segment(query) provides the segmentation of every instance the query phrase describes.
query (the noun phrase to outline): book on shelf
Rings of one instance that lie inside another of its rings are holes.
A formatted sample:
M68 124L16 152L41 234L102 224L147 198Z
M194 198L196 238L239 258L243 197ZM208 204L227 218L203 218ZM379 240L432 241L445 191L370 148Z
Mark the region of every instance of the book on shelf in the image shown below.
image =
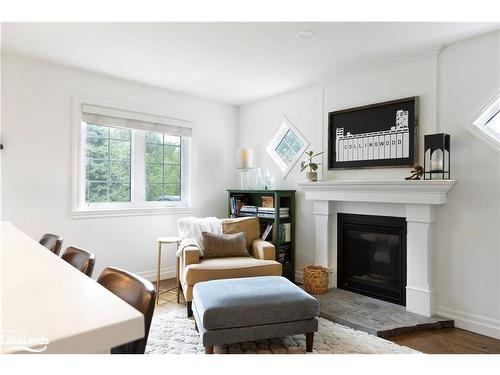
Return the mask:
M259 216L261 217L265 217L274 218L275 212L276 214L276 210L273 206L273 208L265 207L258 207L257 211ZM287 207L281 207L279 211L280 217L285 218L289 217L289 208Z
M290 242L291 240L291 224L289 223L283 223L285 224L280 224L278 227L278 239L279 243Z
M236 216L240 214L240 212L241 208L245 205L246 201L246 197L243 195L233 195L230 199L230 208L231 216Z
M244 205L240 208L238 215L239 216L257 216L257 207L254 206Z
M268 212L272 213L276 212L276 209L273 207L258 207L258 211L261 212ZM282 207L279 209L280 213L288 213L289 211L289 207Z
M248 212L257 213L257 209L258 210L256 206L244 205L240 208L240 212Z
M275 218L275 213L273 212L264 212L258 211L257 214L258 217L263 218ZM283 218L289 218L289 213L280 213L280 217Z
M261 237L262 240L266 240L270 233L273 227L273 224L271 223L269 224L268 224Z
M276 250L277 250L277 261L281 263L286 263L284 262L290 261L291 257L290 258L291 249L291 245L289 244L285 244L283 245L279 245Z
M241 217L257 217L257 214L256 213L246 212L241 212L236 216Z

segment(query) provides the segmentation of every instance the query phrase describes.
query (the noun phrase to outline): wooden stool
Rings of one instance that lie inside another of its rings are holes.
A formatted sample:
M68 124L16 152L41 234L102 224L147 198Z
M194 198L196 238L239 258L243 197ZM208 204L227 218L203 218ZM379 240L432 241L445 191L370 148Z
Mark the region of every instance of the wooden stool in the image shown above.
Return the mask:
M165 290L160 290L160 280L161 260L162 244L176 244L176 251L179 245L180 241L179 237L161 237L157 239L158 249L157 271L156 290L157 288L156 299L156 304L158 304L160 294L172 291L174 289L176 289L177 299L177 303L181 302L180 301L179 286L179 259L180 258L176 257L176 286Z

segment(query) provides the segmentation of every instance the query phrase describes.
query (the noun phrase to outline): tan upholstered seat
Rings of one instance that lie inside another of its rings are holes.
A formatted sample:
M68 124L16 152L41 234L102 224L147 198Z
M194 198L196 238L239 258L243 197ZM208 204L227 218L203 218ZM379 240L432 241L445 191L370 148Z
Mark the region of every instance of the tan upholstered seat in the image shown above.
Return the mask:
M220 279L249 277L260 276L282 276L282 265L276 261L276 251L273 244L260 239L259 220L254 217L246 217L248 218L222 219L222 227L223 233L228 234L242 232L246 232L247 249L251 256L247 257L234 257L203 259L198 248L190 246L184 248L180 254L179 271L180 284L187 304L188 316L192 315L191 309L192 293L194 285L199 282Z
M270 260L262 260L251 257L233 257L231 258L221 258L207 259L197 264L189 265L186 269L186 281L187 285L192 286L198 282L219 279L261 276L281 276L282 271L281 266L278 262Z

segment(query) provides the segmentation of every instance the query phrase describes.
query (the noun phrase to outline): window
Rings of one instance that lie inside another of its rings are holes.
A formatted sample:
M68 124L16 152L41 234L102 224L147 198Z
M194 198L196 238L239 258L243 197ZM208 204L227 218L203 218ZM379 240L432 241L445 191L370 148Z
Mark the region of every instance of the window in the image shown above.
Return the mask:
M275 149L276 153L280 156L285 163L290 164L293 160L296 155L300 151L303 146L303 144L293 131L289 129L284 136L279 144Z
M77 132L78 144L76 168L77 172L74 209L75 213L132 209L137 210L191 207L190 177L191 173L191 133L192 129L190 121L141 113L84 103L77 105Z
M146 201L181 201L181 140L179 136L174 136L160 133L150 132L146 132Z
M467 128L470 132L486 144L500 152L500 91L485 105L483 107L479 113Z
M125 129L115 128L93 124L87 124L86 131L87 136L86 143L86 191L85 201L89 203L102 202L125 202L130 201L131 173L131 129Z
M289 119L285 116L282 124L268 146L267 151L282 171L284 177L287 175L305 151L309 143L306 140L292 124Z
M500 136L500 110L496 112L485 125L486 127L494 132L499 136Z

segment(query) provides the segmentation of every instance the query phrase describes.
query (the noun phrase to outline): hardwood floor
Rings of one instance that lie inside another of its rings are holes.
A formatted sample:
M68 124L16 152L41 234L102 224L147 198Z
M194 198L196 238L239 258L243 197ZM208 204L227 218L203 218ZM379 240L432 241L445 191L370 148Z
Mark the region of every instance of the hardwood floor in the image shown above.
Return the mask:
M500 340L456 328L446 328L435 330L426 330L395 336L387 339L401 345L426 353L433 354L500 354ZM181 303L176 303L176 298L175 290L161 294L159 304L155 309L155 314L178 310L186 308L184 300L181 292ZM161 280L161 289L166 289L175 286L175 279Z
M500 340L481 335L460 329L456 328L443 328L445 329L429 330L419 331L419 332L400 335L389 338L389 340L401 345L406 346L425 353L438 354L500 354Z
M177 299L175 289L170 292L167 292L160 295L159 300L159 304L155 308L154 314L164 313L181 309L185 309L186 307L182 292L180 294L180 303L177 303ZM171 279L161 280L160 285L160 289L165 290L174 287L176 282L175 277ZM155 282L152 284L156 284Z

